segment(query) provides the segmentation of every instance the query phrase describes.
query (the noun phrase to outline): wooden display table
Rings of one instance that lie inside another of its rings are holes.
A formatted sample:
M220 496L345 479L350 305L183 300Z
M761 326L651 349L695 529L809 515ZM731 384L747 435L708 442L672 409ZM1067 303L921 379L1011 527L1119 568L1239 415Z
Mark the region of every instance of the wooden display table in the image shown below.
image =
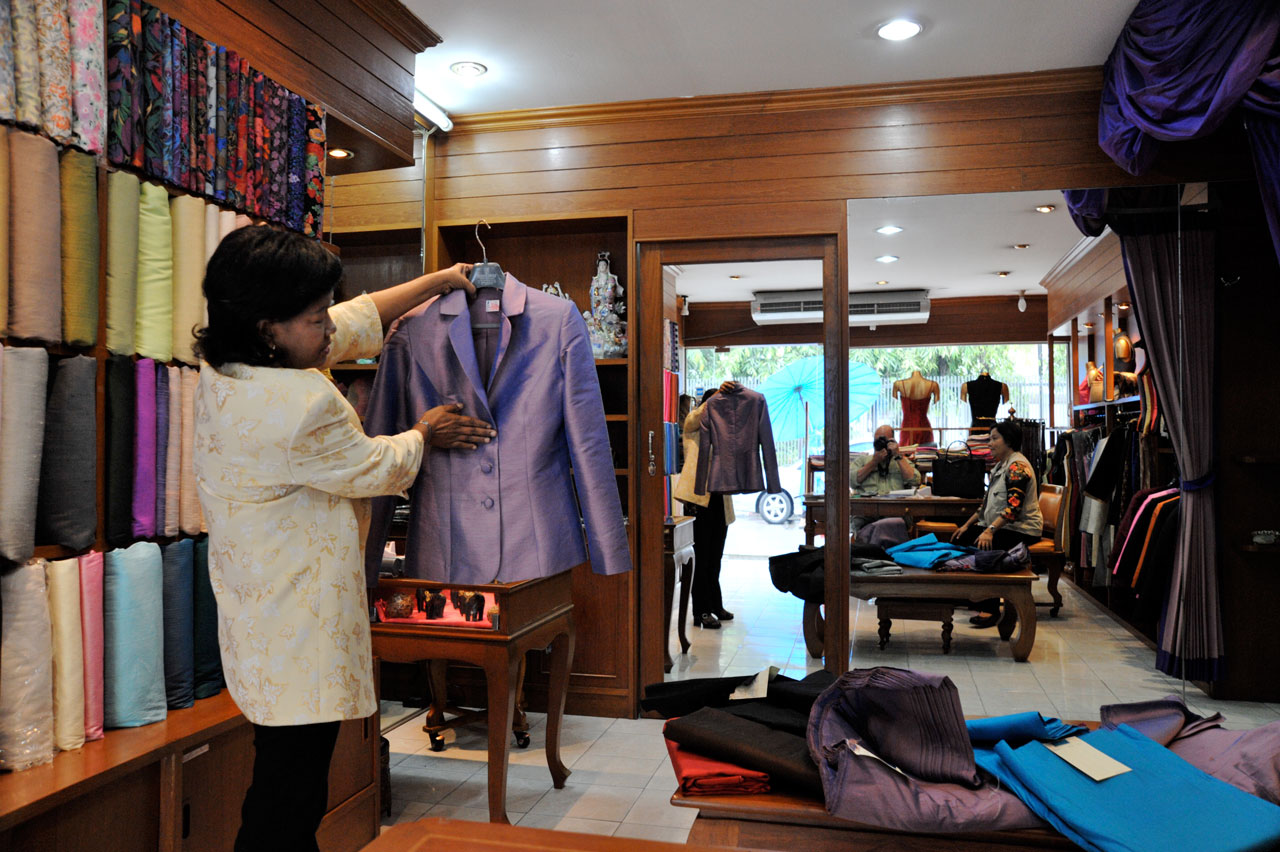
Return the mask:
M1026 852L1049 849L1057 850L1078 848L1063 836L1052 830L1032 829L1017 831L922 834L902 832L829 816L821 800L782 793L735 796L686 796L678 792L670 798L673 805L698 809L699 813L688 839L689 844L746 849L796 849L808 852L878 852L885 849L906 852L931 852L936 849L954 852Z
M561 850L617 852L683 852L705 850L702 846L675 844L631 838L623 838L503 825L481 824L437 818L429 818L414 822L398 824L388 829L376 840L364 848L363 852L435 852L440 849L447 849L451 852L508 852L512 850L531 850L549 852Z
M507 823L505 800L510 740L507 734L513 716L525 653L550 647L550 678L547 711L546 755L554 786L562 789L570 772L560 760L559 740L575 637L571 597L571 570L551 576L512 584L462 585L403 579L385 579L380 581L374 600L385 600L396 591L477 591L495 596L500 615L497 627L444 626L430 621L418 623L378 623L371 625L374 655L391 662L455 660L479 665L485 672L488 700L488 786L490 822ZM429 719L438 720L446 707L443 691L434 689Z
M680 592L677 632L682 654L687 653L691 645L686 633L686 627L692 575L695 566L693 524L693 517L677 516L664 523L664 672L670 672L674 666L669 650L671 617L678 567Z
M938 497L859 497L850 499L850 516L875 519L891 517L904 518L910 531L915 521L923 519L963 519L981 507L981 499ZM812 547L816 535L825 535L825 511L824 494L807 493L803 499L805 515L805 544Z

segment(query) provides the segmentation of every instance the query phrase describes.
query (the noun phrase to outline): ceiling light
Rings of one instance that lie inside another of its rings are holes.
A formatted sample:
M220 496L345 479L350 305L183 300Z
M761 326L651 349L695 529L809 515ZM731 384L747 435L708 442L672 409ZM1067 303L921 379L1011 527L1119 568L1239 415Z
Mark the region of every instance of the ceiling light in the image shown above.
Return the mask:
M1086 322L1082 324L1085 329L1092 330L1096 325L1092 322Z
M1020 312L1025 312L1027 308L1027 302L1025 298L1025 291L1020 291L1019 298L1017 302L1017 307Z
M1129 310L1131 306L1129 302L1121 302L1116 305L1119 310Z
M488 72L488 67L478 62L470 61L462 61L453 63L449 67L451 72L461 77L475 78L483 75Z
M889 282L886 280L877 280L875 283L880 286L887 285Z
M894 225L885 225L876 229L876 232L882 235L893 235L902 232L904 228Z
M1011 273L1008 271L998 271L994 274L998 277L1003 278L1007 278Z
M876 262L887 264L899 261L899 256L887 255L883 255L875 258Z
M1011 247L1016 250L1024 250L1030 248L1030 244L1021 243L1019 244L1015 244Z
M743 277L740 275L731 275L729 276L730 280L739 280Z
M1039 205L1034 208L1036 212L1043 213L1051 213L1056 209L1054 205L1050 204L1046 204L1044 205Z
M902 18L889 21L878 28L877 33L882 39L893 41L902 41L918 35L922 30L922 25L914 20Z
M327 150L327 155L332 158L341 160L354 158L354 152L343 148L331 148Z

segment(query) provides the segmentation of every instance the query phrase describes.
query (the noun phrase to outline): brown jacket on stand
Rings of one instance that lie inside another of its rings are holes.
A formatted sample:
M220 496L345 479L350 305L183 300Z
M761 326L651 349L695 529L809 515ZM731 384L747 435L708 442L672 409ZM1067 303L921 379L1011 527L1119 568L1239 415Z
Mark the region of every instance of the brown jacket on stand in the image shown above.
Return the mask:
M699 493L750 493L766 490L771 494L782 491L767 404L761 393L736 385L730 390L718 393L708 401L700 429L695 489ZM764 477L761 476L761 452L764 460Z

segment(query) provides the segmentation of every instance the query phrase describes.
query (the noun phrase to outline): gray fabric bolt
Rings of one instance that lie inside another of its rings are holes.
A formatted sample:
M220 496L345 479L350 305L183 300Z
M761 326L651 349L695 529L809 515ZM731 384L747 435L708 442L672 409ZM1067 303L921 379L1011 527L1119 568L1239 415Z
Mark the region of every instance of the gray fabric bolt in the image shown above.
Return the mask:
M4 354L4 378L0 408L0 557L21 563L31 558L34 553L37 506L45 420L45 403L49 355L43 348L7 347Z

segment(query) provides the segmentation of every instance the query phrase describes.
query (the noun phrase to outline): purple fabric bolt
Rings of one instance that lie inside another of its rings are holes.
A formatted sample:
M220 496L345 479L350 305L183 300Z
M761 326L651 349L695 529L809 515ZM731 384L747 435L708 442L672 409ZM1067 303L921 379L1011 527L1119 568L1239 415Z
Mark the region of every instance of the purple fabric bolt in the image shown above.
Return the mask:
M156 361L144 358L136 362L135 459L132 513L132 533L135 538L148 538L156 535L156 418L157 392Z
M169 402L170 398L169 369L161 366L156 370L155 419L156 426L155 443L155 527L158 533L162 532L166 511L166 492L169 431Z

